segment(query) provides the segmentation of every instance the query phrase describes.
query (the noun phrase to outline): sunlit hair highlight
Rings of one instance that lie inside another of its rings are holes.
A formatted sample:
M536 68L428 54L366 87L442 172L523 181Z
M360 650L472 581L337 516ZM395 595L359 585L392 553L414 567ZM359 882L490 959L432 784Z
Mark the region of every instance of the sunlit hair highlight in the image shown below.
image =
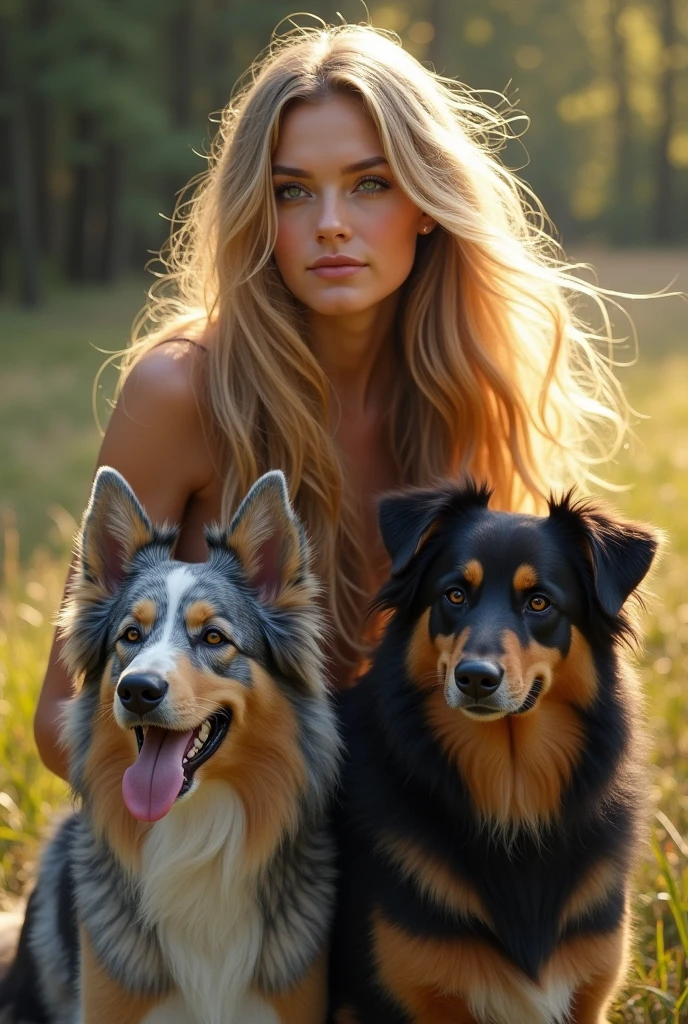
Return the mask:
M418 240L415 264L404 287L397 320L398 372L392 382L388 427L400 482L424 486L443 476L470 472L489 483L501 508L543 509L548 491L595 480L596 467L617 452L627 427L624 399L599 342L611 345L611 330L600 288L575 276L546 231L546 218L537 200L498 159L497 152L513 132L508 105L496 110L454 81L434 74L405 52L392 34L364 25L319 26L293 28L275 39L242 81L223 114L205 174L194 181L191 199L180 199L161 275L124 358L119 388L142 355L166 338L205 336L210 340L204 389L227 458L222 511L227 517L262 471L282 468L298 511L307 525L327 589L333 623L352 653L359 648L363 606L370 595L360 543L360 521L331 431L331 388L304 332L303 308L284 286L273 259L277 220L270 164L282 115L290 104L343 92L359 98L378 129L384 153L399 184L417 206L437 221L437 229ZM576 321L574 299L591 299L602 314L598 335Z

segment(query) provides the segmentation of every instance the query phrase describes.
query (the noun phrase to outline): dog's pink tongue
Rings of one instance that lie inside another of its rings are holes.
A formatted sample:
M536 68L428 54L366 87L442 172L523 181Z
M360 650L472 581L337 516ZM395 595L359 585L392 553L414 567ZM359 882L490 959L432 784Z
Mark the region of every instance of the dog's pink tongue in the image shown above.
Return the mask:
M122 787L124 801L131 814L139 820L150 822L158 820L168 813L181 789L184 779L182 759L193 734L191 730L183 733L150 726L145 734L143 745L136 761L124 773Z

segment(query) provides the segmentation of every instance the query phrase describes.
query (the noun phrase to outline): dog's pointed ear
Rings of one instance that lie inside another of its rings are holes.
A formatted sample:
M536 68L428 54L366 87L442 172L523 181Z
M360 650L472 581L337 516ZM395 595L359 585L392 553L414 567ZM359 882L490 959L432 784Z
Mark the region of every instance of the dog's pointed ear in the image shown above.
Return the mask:
M275 601L287 586L300 581L308 568L308 549L305 534L295 515L290 502L286 480L282 471L269 471L257 480L247 494L226 531L208 530L207 537L210 548L220 545L231 548L238 557L249 583L256 588L261 599L268 602Z
M89 503L83 517L77 552L77 559L84 582L93 584L104 591L112 593L123 579L130 561L135 552L155 539L169 542L170 550L177 534L174 530L156 531L130 486L120 473L109 467L101 467L95 478Z
M490 491L486 486L478 487L472 480L464 480L461 484L454 482L435 489L409 489L384 495L378 501L378 516L380 532L387 551L392 560L392 575L397 576L405 570L416 553L420 551L444 516L448 514L458 514L471 506L486 507L489 501Z
M626 520L598 502L590 500L575 501L571 491L562 497L550 499L550 518L572 531L585 561L595 598L606 615L616 619L631 594L640 586L650 569L661 543L661 534L646 524Z

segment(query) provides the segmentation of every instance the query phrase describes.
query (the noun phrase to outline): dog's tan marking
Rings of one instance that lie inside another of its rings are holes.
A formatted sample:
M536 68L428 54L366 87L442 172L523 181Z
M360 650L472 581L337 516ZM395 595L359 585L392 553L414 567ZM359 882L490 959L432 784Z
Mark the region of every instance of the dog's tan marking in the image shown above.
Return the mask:
M613 933L580 936L561 945L543 968L538 984L530 982L504 957L477 939L446 941L413 936L390 921L378 909L373 916L374 954L382 984L410 1014L415 1022L426 1024L472 1021L471 1010L480 1019L508 1020L514 1024L534 1024L553 1019L556 1004L566 992L573 994L571 1020L578 1024L604 1024L606 1009L626 970L628 942L628 921ZM549 1012L542 1010L549 1003Z
M162 1002L161 997L149 997L133 995L127 992L111 978L95 956L85 929L80 928L80 944L81 966L80 978L81 1010L78 1020L84 1024L105 1024L105 1022L126 1022L126 1024L140 1024L151 1011Z
M185 613L187 628L192 632L198 630L216 614L216 609L210 602L203 600L193 602L187 609Z
M597 675L591 650L586 640L577 628L571 626L571 642L568 654L557 668L551 697L556 700L567 701L583 708L589 707L596 698L598 690Z
M474 1019L469 1008L469 998L473 1007L485 1009L484 1019L508 1020L514 1024L533 1024L540 1021L528 992L528 984L518 970L498 953L478 939L446 941L412 935L393 923L378 910L374 913L372 930L374 955L382 985L406 1010L416 1024L473 1024Z
M622 876L618 865L609 859L596 864L590 868L574 891L570 895L563 908L560 919L559 926L561 931L571 922L583 916L596 905L603 903L613 889L619 882Z
M401 840L391 835L384 835L379 840L378 845L393 862L396 868L401 870L405 876L411 878L419 890L441 908L450 908L455 913L464 917L473 917L491 926L491 917L480 897L470 885L464 882L453 872L449 866L414 842L408 839Z
M406 664L410 678L418 685L424 688L435 683L439 680L438 664L438 652L432 642L429 633L429 623L430 609L426 609L416 625L406 655Z
M283 993L267 994L260 992L260 997L274 1009L281 1024L322 1024L327 1015L327 950L324 950L303 978L292 988Z
M537 586L538 580L537 572L533 566L527 563L522 563L516 570L514 574L512 583L514 591L524 591Z
M483 565L476 559L471 559L462 570L462 576L471 586L477 588L481 585L484 575Z
M629 913L627 908L625 918L620 928L610 933L580 936L567 941L556 950L543 971L543 981L555 981L569 985L573 992L571 1019L576 1024L606 1024L607 1012L616 991L623 982L628 968L630 937Z
M510 630L504 630L500 636L503 655L495 655L494 660L503 664L505 671L502 686L506 688L518 707L525 701L536 679L540 679L543 684L539 702L552 686L553 673L562 660L560 651L554 647L547 647L532 640L524 649L515 633Z
M344 1007L336 1011L334 1019L334 1024L359 1024L358 1018L350 1007Z
M458 662L469 635L469 629L465 629L458 635L438 635L432 640L430 636L429 629L430 608L422 614L415 627L406 653L406 665L409 677L415 685L421 689L433 688L444 683L445 676L451 667Z
M176 706L194 709L197 723L222 705L232 709L232 722L224 742L212 757L197 769L197 779L218 779L227 782L242 800L246 817L246 859L258 867L272 854L280 836L291 831L296 825L300 797L306 785L307 775L299 740L299 731L293 707L268 674L251 661L252 684L250 688L237 681L216 676L211 672L196 669L183 657L178 660L178 670L168 677Z
M597 677L591 651L583 636L576 627L571 627L571 640L568 654L564 659L557 647L547 647L534 641L523 648L515 634L508 630L504 631L501 638L504 655L495 655L495 660L501 662L505 669L504 684L519 705L524 701L536 678L540 678L544 684L538 703L548 694L551 700L573 704L585 708L591 704L597 693ZM535 708L526 714L531 715L537 712Z
M150 599L144 599L139 601L132 607L131 611L134 618L145 630L149 630L153 625L157 617L158 610L155 602Z

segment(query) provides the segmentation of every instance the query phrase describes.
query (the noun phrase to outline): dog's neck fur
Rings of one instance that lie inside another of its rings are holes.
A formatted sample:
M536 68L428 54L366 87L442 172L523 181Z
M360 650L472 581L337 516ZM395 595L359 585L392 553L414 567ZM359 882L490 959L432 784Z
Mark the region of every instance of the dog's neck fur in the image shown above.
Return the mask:
M446 779L447 813L457 815L456 786L463 786L471 799L472 809L466 808L467 819L482 823L483 829L509 846L522 829L535 840L558 816L571 793L572 767L590 756L591 742L583 724L587 709L559 696L559 686L539 700L536 709L524 715L511 715L492 722L473 721L459 711L448 707L433 665L426 674L426 685L411 679L406 662L410 624L400 616L392 622L375 656L370 673L377 710L372 716L382 723L394 716L385 741L396 747L403 775L409 771L409 751L419 744L419 734L412 726L420 714L424 724L414 772L422 788L425 779L437 797L437 779ZM628 746L628 736L620 748L618 739L605 734L604 728L596 729L593 755L598 765L596 786L616 770L616 757ZM607 720L610 705L616 705L615 721L626 724L628 720L620 705L619 695L600 685L597 696L607 710L597 709L601 723ZM612 661L618 684L625 689L624 672L614 651L589 669L592 673L611 674ZM594 799L594 793L580 794L575 799ZM451 780L446 774L448 763L456 774ZM585 772L576 783L580 789Z
M140 880L141 908L145 922L155 930L173 976L191 1010L202 1024L222 1024L227 1020L239 1019L239 1009L253 978L260 954L263 926L257 900L257 881L244 858L245 816L242 803L230 787L223 782L206 782L190 800L180 802L168 815L153 826L143 844Z

